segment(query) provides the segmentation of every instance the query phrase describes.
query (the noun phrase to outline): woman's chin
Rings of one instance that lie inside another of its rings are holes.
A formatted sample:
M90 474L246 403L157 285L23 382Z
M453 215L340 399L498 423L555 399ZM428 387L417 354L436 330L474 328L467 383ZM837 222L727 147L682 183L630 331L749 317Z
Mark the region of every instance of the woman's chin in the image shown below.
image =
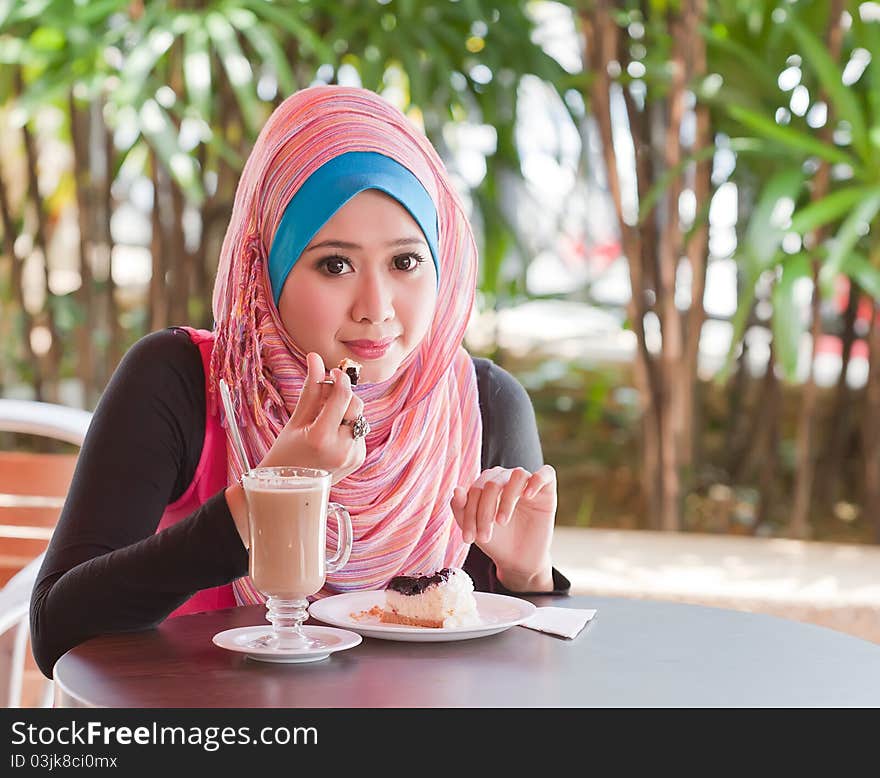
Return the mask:
M361 384L373 384L385 382L394 376L399 366L399 362L389 366L365 363L362 367L359 382Z

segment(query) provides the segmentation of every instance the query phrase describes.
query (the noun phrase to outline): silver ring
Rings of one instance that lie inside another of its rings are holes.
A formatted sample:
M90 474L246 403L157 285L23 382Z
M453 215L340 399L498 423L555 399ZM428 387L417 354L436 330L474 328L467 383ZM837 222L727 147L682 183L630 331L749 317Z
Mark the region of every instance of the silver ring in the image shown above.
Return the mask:
M342 419L342 425L352 426L352 435L354 439L365 437L370 431L370 424L362 414L360 414L353 420Z

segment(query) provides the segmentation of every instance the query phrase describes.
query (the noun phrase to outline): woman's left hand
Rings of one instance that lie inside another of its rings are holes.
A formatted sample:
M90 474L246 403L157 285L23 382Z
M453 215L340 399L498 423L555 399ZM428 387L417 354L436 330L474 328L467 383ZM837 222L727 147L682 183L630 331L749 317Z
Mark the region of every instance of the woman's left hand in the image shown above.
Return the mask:
M555 471L551 465L545 465L533 473L521 468L510 469L497 467L483 471L469 488L456 487L450 504L465 542L474 542L495 563L499 580L507 588L513 591L550 591L553 587L550 548L557 504L557 484Z

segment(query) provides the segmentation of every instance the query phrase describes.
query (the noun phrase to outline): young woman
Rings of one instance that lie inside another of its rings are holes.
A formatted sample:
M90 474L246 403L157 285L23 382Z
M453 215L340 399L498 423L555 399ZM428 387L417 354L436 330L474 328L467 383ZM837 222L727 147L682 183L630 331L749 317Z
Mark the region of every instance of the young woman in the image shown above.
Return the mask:
M331 498L350 512L355 538L349 563L329 578L319 596L360 589L382 589L391 577L463 565L479 589L509 593L568 591L568 581L551 567L550 548L557 500L555 471L543 463L533 411L526 392L509 374L489 361L470 357L461 345L475 294L477 259L471 228L439 158L427 139L397 110L367 90L326 86L296 92L276 109L261 132L242 175L221 253L213 302L215 328L210 332L177 327L147 335L127 353L101 399L79 458L73 484L35 585L31 608L32 650L46 676L67 649L97 634L150 628L170 616L263 601L248 579L246 506L239 480L243 467L223 427L237 423L251 465L316 466L333 472ZM237 419L225 419L217 388L222 378L230 386ZM344 357L363 365L356 388L337 366Z

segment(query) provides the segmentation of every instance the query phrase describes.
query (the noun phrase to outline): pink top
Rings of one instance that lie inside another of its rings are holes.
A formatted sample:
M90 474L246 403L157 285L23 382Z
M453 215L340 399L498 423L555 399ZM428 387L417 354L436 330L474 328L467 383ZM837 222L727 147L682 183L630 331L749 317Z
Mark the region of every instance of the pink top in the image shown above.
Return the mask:
M182 495L173 503L167 506L156 531L160 531L187 517L218 492L227 487L227 463L226 434L220 424L219 416L211 413L210 403L206 401L206 413L205 436L199 462L192 481ZM220 586L199 591L171 613L170 617L237 606L231 583ZM208 384L210 373L210 362L214 339L213 332L184 327L194 344L198 346L204 367L206 399L208 395Z

